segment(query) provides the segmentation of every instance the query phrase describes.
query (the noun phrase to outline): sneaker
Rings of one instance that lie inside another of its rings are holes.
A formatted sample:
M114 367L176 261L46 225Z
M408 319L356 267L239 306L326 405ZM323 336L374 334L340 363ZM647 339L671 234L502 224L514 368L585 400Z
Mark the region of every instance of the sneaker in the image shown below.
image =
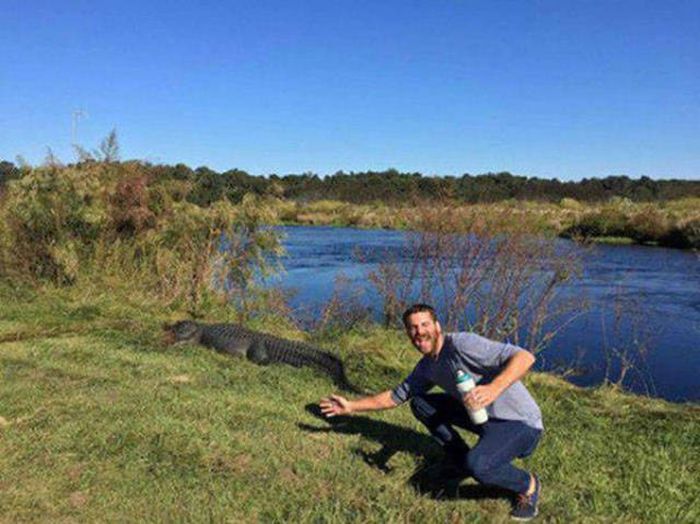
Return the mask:
M536 517L538 513L538 502L541 490L541 484L539 478L535 475L533 475L535 482L535 489L533 493L529 495L524 494L519 494L514 508L511 513L511 519L518 521L528 521Z

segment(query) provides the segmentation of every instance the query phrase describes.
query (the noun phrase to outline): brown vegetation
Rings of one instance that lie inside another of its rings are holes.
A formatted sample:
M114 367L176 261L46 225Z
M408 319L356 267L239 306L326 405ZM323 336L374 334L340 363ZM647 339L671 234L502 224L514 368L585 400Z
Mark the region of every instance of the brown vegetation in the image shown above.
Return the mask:
M281 251L278 234L262 226L276 220L272 210L257 197L247 196L236 206L224 198L207 207L201 207L186 200L191 187L187 182L157 179L147 165L137 162L126 163L86 161L66 168L55 164L27 170L18 178L10 182L0 201L0 277L37 284L73 285L80 280L95 280L104 284L111 279L128 282L168 303L177 301L195 312L207 295L219 291L229 300L233 294L246 300L256 275L274 270L274 261L268 257ZM228 249L221 249L222 241Z
M559 236L580 240L593 240L604 237L628 238L632 242L682 248L700 248L700 198L690 198L660 203L635 203L626 199L614 198L606 203L586 204L566 197L559 204L510 200L486 204L468 204L457 201L420 203L436 209L449 209L448 223L454 225L455 231L464 229L466 225L481 221L501 230L517 230L539 235ZM329 225L399 229L420 229L422 220L415 212L416 206L411 204L388 205L380 202L370 205L326 200L304 203L277 200L276 204L281 222L311 225Z
M415 229L406 234L406 247L401 259L385 260L369 277L383 301L383 314L386 325L397 324L402 311L418 295L421 301L438 305L443 312L443 322L447 329L467 327L490 338L520 343L534 350L541 349L554 334L567 313L572 313L575 305L560 300L554 308L554 299L561 286L575 275L579 264L580 251L572 247L564 248L553 239L533 236L510 216L502 214L492 221L491 217L473 215L467 223L447 206L427 206L415 210ZM519 340L525 334L527 340Z

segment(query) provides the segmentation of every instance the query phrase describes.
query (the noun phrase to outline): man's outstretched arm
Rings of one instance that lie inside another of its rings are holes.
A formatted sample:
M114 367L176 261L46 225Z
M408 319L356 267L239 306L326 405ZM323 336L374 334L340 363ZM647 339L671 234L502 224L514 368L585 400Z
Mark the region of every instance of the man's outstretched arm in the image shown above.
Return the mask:
M322 413L327 417L332 417L338 415L348 415L356 412L381 410L395 408L398 404L392 399L392 390L388 390L372 396L368 396L353 400L349 400L339 395L332 395L321 400L319 404Z

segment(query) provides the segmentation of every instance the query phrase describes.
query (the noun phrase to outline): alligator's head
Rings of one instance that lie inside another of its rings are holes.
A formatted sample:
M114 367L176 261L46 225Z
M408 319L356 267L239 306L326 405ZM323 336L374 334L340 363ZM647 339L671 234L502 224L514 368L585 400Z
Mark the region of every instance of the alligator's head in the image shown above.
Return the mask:
M201 336L201 325L194 321L187 320L177 322L174 324L164 326L165 335L167 344L192 343L198 343Z

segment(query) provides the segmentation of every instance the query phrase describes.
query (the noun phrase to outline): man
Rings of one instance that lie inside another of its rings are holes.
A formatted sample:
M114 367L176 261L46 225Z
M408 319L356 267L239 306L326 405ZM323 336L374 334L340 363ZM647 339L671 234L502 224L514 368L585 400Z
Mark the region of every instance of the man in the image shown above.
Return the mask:
M513 459L530 455L536 447L543 429L540 409L520 380L536 360L531 353L514 345L495 342L472 333L443 333L433 308L424 304L415 304L405 311L403 319L407 334L415 347L423 356L408 377L392 390L352 400L336 395L321 400L319 405L323 414L328 417L365 411L391 409L411 399L410 405L413 413L443 448L448 462L464 476L470 475L483 484L505 488L517 494L517 500L511 515L516 520L529 520L535 517L541 488L538 477L510 464ZM478 385L463 397L457 390L455 378L458 369L473 375ZM490 418L484 425L475 425L470 421L467 411L485 407ZM477 443L471 450L452 426L459 426L480 436ZM427 393L435 385L440 386L446 393Z

